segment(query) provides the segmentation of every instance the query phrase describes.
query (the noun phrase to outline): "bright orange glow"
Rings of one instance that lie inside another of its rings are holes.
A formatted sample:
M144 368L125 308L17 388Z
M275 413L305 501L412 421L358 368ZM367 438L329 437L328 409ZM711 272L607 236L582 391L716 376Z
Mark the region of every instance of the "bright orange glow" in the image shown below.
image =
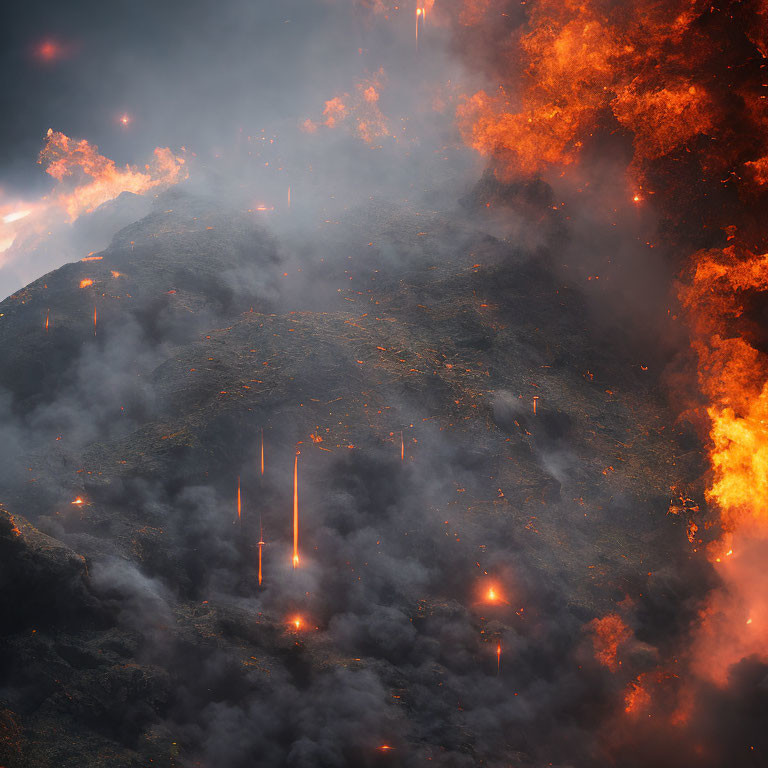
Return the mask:
M618 614L610 614L604 617L595 619L589 624L593 634L593 640L594 652L596 660L613 671L618 667L618 654L620 647L632 637L632 632Z
M94 307L93 318L94 336L96 336L97 330L97 317L98 319L97 309L95 305Z
M497 675L500 674L500 670L501 652L502 650L501 643L498 643L496 650L497 660Z
M301 630L304 626L304 619L300 616L295 616L289 620L289 624L293 629L297 631Z
M403 432L401 429L400 436L400 441L401 445L400 446L401 462L405 461L404 460L404 439Z
M76 499L71 502L74 505L83 505L84 503L83 499L81 497L77 497Z
M80 280L79 286L80 288L84 288L93 285L93 279L87 278Z
M486 604L497 605L510 605L509 601L508 601L497 583L486 583L480 587L479 602Z
M63 58L65 53L63 46L57 42L49 39L38 44L34 52L37 59L43 62L49 63Z
M119 122L124 126L125 126L129 125L132 121L131 117L127 114L123 114L119 119Z
M264 437L263 426L261 429L261 439L260 462L260 467L261 475L264 476L265 469L264 446Z
M188 176L184 158L175 155L167 148L155 148L153 163L144 166L142 170L131 166L119 167L110 159L99 154L98 148L84 140L74 140L63 134L49 129L44 147L37 161L45 167L47 173L67 188L51 198L54 203L64 209L72 221L85 212L90 212L106 201L113 199L125 191L140 194L179 182Z
M103 256L88 255L79 261L84 262L99 261L103 259Z
M297 568L299 564L298 543L298 526L299 522L298 513L298 453L295 457L293 484L293 567Z
M33 211L29 210L23 210L14 212L4 215L2 219L3 223L9 224L27 217Z
M45 329L46 333L48 332L50 323L50 310L47 310L46 314L45 325Z
M347 126L357 137L370 144L390 135L388 121L382 112L379 103L380 91L385 79L384 70L380 70L356 85L354 94L346 93L326 101L323 109L322 124L329 128ZM309 119L304 126L305 131L314 133L317 129L317 123Z
M241 520L242 506L240 477L238 475L237 482L237 514L238 520Z

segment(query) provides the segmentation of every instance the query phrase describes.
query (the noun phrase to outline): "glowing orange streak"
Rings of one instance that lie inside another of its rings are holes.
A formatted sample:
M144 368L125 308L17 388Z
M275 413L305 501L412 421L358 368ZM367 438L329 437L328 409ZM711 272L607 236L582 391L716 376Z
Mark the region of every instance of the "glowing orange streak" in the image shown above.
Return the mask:
M45 324L45 331L48 332L49 328L49 326L50 310L47 310Z
M401 429L401 462L405 461L404 460L404 441L403 432Z
M264 452L264 437L263 428L261 428L261 460L260 464L261 474L263 476L265 471Z
M536 415L537 409L537 404L538 396L534 396L533 399L533 411L534 415Z
M94 336L96 336L97 328L97 316L98 318L97 312L97 308L95 305L94 308L93 320L94 330Z
M260 522L260 539L258 543L258 585L260 586L262 583L262 549L264 544L263 537L263 531Z
M500 669L501 649L501 644L500 642L497 646L496 652L497 658L497 675L501 674L500 673Z
M294 473L293 511L293 567L297 568L299 563L298 546L298 453L295 458Z
M238 520L242 519L241 518L242 505L241 504L241 493L240 478L238 475L237 498L237 512Z

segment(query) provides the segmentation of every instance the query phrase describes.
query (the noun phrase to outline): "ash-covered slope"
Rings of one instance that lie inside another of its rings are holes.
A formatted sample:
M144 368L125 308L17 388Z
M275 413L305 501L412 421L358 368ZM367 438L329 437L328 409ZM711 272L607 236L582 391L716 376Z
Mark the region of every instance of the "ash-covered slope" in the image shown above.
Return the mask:
M9 523L1 532L7 565L0 721L0 762L7 766L292 766L601 764L616 746L605 736L632 680L653 663L657 648L674 645L696 602L683 575L688 555L684 521L668 514L671 485L698 456L674 430L656 391L657 373L633 353L597 342L580 295L546 270L546 253L527 253L477 231L464 215L373 205L280 240L256 224L259 213L230 210L176 191L159 199L151 215L122 231L98 259L71 264L45 276L0 305L0 389L3 515L26 517L22 535ZM298 451L300 568L292 569L293 468ZM622 628L612 647L593 620L608 617ZM263 583L258 586L259 532L263 531Z

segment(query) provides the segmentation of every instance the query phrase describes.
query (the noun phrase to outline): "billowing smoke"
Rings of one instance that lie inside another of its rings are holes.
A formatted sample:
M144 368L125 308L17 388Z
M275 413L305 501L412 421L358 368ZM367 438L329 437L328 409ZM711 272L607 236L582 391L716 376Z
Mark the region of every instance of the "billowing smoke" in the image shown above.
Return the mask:
M48 29L5 51L31 67L30 83L78 95L24 113L44 142L40 170L52 178L34 184L8 161L0 285L11 296L0 305L0 531L5 629L0 682L0 758L4 765L329 766L721 766L764 763L761 557L762 357L758 218L762 204L760 117L762 16L757 8L564 3L432 2L403 6L378 2L193 5L94 9L85 25L52 6ZM10 126L10 144L34 159L41 147Z

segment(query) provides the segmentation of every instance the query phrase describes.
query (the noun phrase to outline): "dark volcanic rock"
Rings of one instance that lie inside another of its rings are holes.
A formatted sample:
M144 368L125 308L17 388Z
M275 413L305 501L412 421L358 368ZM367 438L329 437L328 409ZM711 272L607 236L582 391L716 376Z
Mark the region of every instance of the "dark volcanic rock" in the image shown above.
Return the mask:
M69 263L0 304L0 468L7 510L0 520L6 661L0 693L0 747L17 743L20 756L8 766L387 765L526 765L564 720L588 732L622 687L587 654L589 620L640 603L627 619L639 637L670 643L657 619L670 603L653 598L653 583L674 583L687 610L695 610L696 596L683 579L650 579L688 562L685 521L666 514L675 477L695 474L699 453L678 439L657 389L658 376L634 350L594 343L580 292L548 271L545 261L479 231L453 212L414 211L378 204L279 240L254 223L254 213L233 211L177 191L160 198L151 215L122 231L96 261ZM290 569L293 461L299 452L302 568ZM488 578L504 586L504 603L479 604L477 592ZM538 206L543 190L494 190ZM500 674L493 649L502 637L509 650ZM256 566L263 531L264 583L258 586ZM244 514L235 513L239 477ZM259 472L263 433L267 472ZM377 746L392 743L395 761Z
M39 531L20 515L10 513L0 505L0 613L5 627L20 630L28 628L48 628L83 624L95 608L95 601L89 594L86 586L87 572L85 558L62 543Z

